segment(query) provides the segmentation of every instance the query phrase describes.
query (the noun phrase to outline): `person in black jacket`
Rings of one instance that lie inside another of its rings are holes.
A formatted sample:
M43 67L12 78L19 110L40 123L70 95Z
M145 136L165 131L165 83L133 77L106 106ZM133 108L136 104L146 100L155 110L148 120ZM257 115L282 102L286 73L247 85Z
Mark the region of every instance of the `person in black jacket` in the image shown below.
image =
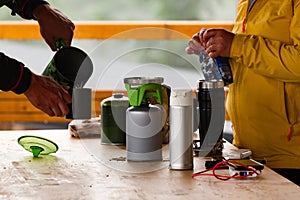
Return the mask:
M33 105L50 116L65 116L69 111L68 106L72 101L70 94L67 91L68 88L64 88L57 83L50 77L42 76L33 73L21 62L9 57L3 53L0 52L0 90L5 91L12 91L17 94L24 94L31 103ZM63 40L66 46L70 46L72 41L74 28L75 28L74 23L58 10L51 7L48 2L41 0L0 0L0 7L5 6L9 7L12 11L12 15L18 15L25 19L38 21L41 35L52 51L56 51L55 40Z

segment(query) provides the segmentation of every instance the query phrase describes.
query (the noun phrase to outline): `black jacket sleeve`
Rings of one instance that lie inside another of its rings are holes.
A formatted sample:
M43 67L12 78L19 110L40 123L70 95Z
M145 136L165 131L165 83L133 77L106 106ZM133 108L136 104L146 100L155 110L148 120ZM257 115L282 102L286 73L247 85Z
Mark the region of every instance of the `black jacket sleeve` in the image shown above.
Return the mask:
M17 94L19 94L23 93L29 88L31 80L31 76L32 76L31 72L28 68L24 67L24 64L16 60L11 58L0 52L0 90L7 91L12 91Z
M0 90L5 91L12 91L18 94L24 93L28 89L30 85L32 73L28 68L24 67L24 64L12 58L11 58L0 52ZM25 19L35 19L32 13L35 8L39 5L44 4L48 4L48 2L41 0L0 0L0 6L5 5L11 9L13 15L17 14Z
M12 15L15 15L16 13L20 16L25 19L34 19L34 17L32 13L35 8L39 5L43 4L47 4L49 3L43 0L12 0L5 4L5 5L11 9L12 11Z

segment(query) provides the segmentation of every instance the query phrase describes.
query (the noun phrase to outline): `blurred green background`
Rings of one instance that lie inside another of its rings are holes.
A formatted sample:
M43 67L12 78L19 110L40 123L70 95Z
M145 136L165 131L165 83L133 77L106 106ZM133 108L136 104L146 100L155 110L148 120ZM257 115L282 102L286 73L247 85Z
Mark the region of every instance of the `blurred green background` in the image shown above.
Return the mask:
M90 87L97 90L106 89L124 89L123 78L134 76L161 76L165 78L165 83L173 88L179 87L195 89L199 79L203 78L197 55L186 55L185 50L189 38L181 40L153 40L149 41L135 40L118 40L111 38L106 40L96 40L74 39L72 45L80 48L88 53L94 64L94 73L88 82L85 87ZM200 20L234 21L236 10L236 5L238 0L183 0L179 1L173 0L88 0L84 1L80 0L47 0L52 6L59 9L73 21L106 20ZM40 74L44 69L52 58L54 54L43 40L28 40L24 41L16 40L8 40L2 39L0 42L0 51L22 62L35 73ZM18 21L24 20L18 16L11 16L9 9L4 6L0 10L0 20ZM66 128L66 124L59 125L50 123L42 124L33 123L25 126L31 129L58 128ZM24 129L24 124L21 124L21 129ZM3 127L8 130L12 125L8 127Z
M173 0L88 0L84 1L80 0L48 0L49 3L62 11L73 20L233 20L235 15L235 9L237 0L183 0L179 1ZM13 17L9 16L9 10L5 8L3 7L0 13L0 20L20 20L20 17ZM4 12L4 8L8 11Z
M81 48L89 54L94 64L94 72L86 86L98 89L124 89L123 78L131 76L161 76L165 77L165 83L175 87L190 87L194 89L198 80L202 78L202 71L198 61L198 57L194 55L186 55L185 50L189 38L180 40L117 40L113 38L105 40L96 40L74 39L71 45ZM47 0L51 5L60 10L73 21L107 20L189 20L234 21L236 9L237 0L183 0L179 1L173 0L88 0L84 1L80 0ZM0 40L0 51L22 62L34 72L40 74L52 58L55 52L52 52L43 40L30 40L24 41L4 40ZM0 10L0 20L24 20L18 16L11 16L9 9L4 6Z

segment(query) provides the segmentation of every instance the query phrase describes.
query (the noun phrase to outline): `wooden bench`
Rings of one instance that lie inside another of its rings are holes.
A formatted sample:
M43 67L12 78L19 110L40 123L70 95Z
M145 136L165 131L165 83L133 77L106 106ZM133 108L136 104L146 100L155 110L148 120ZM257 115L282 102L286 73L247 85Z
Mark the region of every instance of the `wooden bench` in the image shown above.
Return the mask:
M12 92L6 92L0 91L0 123L13 122L22 122L45 123L67 123L71 121L62 117L51 117L41 111L33 106L27 99L24 95L17 95ZM113 91L111 90L99 90L93 91L92 102L92 117L98 117L100 113L100 104L102 100L106 98L111 96Z
M58 122L65 123L71 121L61 117L51 117L41 111L33 106L27 99L24 95L17 95L11 92L6 92L0 91L0 123L3 122L39 122L43 123L54 122ZM100 104L102 100L111 96L113 92L118 92L118 91L108 90L97 90L93 91L92 102L92 117L98 117L100 114ZM227 114L226 115L226 120L230 120ZM123 93L126 94L126 91L119 91ZM226 94L229 92L226 90Z

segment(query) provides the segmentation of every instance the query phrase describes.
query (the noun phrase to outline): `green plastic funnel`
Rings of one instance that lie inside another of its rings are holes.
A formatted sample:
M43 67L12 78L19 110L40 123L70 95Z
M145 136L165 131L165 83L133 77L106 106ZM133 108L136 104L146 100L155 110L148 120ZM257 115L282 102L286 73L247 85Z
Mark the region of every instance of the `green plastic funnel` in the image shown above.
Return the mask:
M28 135L24 135L26 136L20 136L22 137L18 138L18 143L26 150L30 152L32 152L34 157L38 157L40 154L43 155L47 155L51 153L55 153L58 149L58 145L52 141L48 139L38 136Z

